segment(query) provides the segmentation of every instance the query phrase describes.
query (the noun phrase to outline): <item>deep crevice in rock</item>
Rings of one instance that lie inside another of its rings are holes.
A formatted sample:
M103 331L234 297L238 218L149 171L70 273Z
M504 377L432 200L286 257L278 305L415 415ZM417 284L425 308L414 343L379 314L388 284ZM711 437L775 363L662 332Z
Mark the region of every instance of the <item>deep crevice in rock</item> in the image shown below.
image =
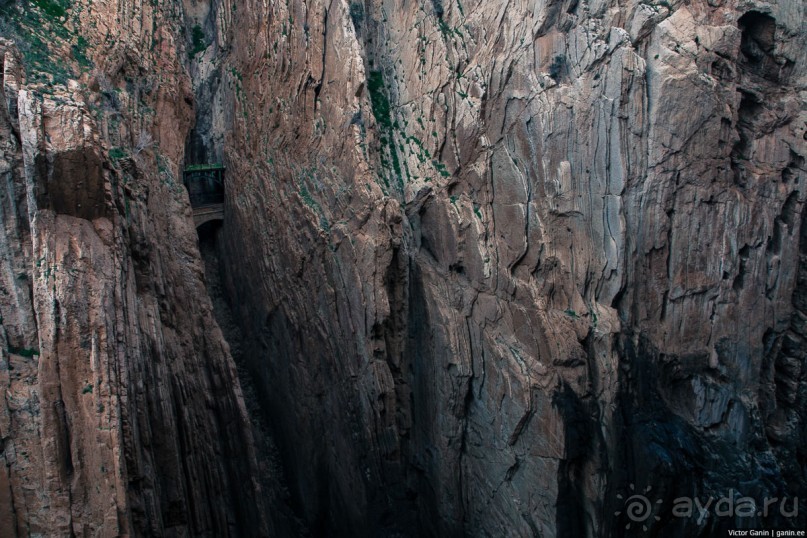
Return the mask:
M267 406L261 402L260 392L256 386L255 379L245 356L246 349L243 330L234 317L225 285L222 280L222 264L224 259L219 239L222 226L221 221L210 221L198 227L200 253L204 263L206 288L212 304L214 316L230 349L230 353L235 363L241 389L251 425L258 463L259 474L258 478L263 496L258 503L274 513L274 519L279 523L278 536L307 536L308 532L292 508L291 498L279 452L273 437L271 417L267 415Z

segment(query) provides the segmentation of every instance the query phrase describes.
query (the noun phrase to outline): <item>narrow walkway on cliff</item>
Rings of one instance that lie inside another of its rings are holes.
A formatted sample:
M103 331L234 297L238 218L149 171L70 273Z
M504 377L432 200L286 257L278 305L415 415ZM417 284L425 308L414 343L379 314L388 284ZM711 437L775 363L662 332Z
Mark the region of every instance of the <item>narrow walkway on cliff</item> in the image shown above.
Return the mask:
M193 209L194 223L197 228L208 222L223 220L224 212L224 179L225 167L220 164L199 164L185 167L183 181L189 195L190 202Z

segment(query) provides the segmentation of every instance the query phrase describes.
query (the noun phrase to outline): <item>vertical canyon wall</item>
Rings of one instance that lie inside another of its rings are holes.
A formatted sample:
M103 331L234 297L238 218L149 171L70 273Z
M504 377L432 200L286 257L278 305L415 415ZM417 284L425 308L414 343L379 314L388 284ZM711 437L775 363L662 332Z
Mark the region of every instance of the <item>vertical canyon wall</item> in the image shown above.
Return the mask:
M349 534L368 529L447 535L620 535L627 523L616 496L634 483L667 503L683 495L793 496L804 492L804 384L800 292L805 138L804 7L794 2L314 2L221 4L216 25L231 37L223 58L222 110L230 191L223 237L230 291L251 343L252 370L275 417L295 496L307 520ZM671 535L709 533L732 522L674 520L668 512L655 525Z
M627 521L618 493L649 486L664 508L645 523L661 536L709 535L733 521L672 518L667 508L680 496L805 496L805 354L807 281L805 53L807 41L803 3L784 0L611 1L327 0L94 3L51 0L26 4L8 3L3 46L2 169L2 364L0 534L292 535L278 491L258 481L257 454L230 352L213 318L187 197L180 181L182 165L221 161L227 166L225 221L214 237L222 285L242 337L239 356L272 427L293 510L313 535L623 536ZM46 46L57 65L44 60L33 22L67 29ZM801 524L806 510L800 520L754 517L748 524Z
M0 308L2 327L0 334L0 536L189 536L268 535L273 530L272 513L262 504L271 502L273 491L260 491L251 434L229 349L212 317L187 198L181 179L185 139L195 117L190 78L183 64L184 42L178 39L183 20L180 6L120 2L100 4L87 2L4 3L0 56L3 80L0 119L2 202Z

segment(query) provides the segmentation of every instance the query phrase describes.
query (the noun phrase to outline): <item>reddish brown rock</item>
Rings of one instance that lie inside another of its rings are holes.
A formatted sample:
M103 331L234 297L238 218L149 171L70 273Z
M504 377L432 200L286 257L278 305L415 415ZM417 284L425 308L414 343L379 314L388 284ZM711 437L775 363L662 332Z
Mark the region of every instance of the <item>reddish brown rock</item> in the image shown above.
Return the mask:
M628 523L618 493L650 485L662 512L645 523L661 536L712 535L735 521L672 519L668 508L680 496L805 496L805 268L805 35L803 8L798 2L457 2L193 2L141 6L123 0L102 6L77 1L63 16L68 35L54 38L53 53L81 75L70 83L28 51L25 60L4 40L0 174L3 178L0 297L4 341L0 377L7 397L0 418L4 463L0 484L1 533L84 533L150 535L290 535L280 477L267 479L266 446L275 445L293 510L313 535L617 536ZM187 197L179 179L182 166L207 162L227 165L224 221L199 228L207 264L201 262ZM204 274L254 400L249 405L270 422L273 442L260 431L257 455L237 375L204 286ZM799 526L804 520L773 517L744 520L751 526Z

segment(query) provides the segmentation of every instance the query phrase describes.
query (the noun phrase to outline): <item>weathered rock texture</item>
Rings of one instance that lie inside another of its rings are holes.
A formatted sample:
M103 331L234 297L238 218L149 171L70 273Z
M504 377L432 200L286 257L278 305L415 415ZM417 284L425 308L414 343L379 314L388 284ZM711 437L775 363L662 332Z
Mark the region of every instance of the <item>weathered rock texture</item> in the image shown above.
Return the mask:
M4 23L18 43L0 40L4 98L0 113L2 196L0 311L2 318L0 357L0 534L5 536L186 536L269 535L274 522L262 502L270 502L273 492L260 492L252 438L236 374L226 343L213 319L186 194L179 178L186 135L194 118L190 80L182 65L182 46L175 40L181 20L170 9L113 2L104 4L44 3L4 6ZM50 46L64 70L70 70L70 45L96 68L66 85L48 82L48 68L33 63L43 52L32 45L38 33L55 37ZM65 17L47 11L66 6Z
M239 350L274 434L295 514L315 536L624 536L629 522L618 494L651 486L657 511L643 524L660 536L709 536L728 526L804 525L807 507L796 517L674 518L672 500L684 496L806 497L807 184L807 35L803 3L791 1L436 0L222 1L142 4L122 0L106 6L77 0L64 13L68 34L53 45L82 76L66 87L25 79L13 47L4 44L2 292L6 402L1 431L6 472L0 478L1 528L16 532L181 535L294 534L279 518L283 502L256 470L252 435L227 347L211 315L186 196L177 180L182 163L222 161L227 166L225 218L215 239L223 281L242 339ZM23 32L17 45L31 68L50 73Z

